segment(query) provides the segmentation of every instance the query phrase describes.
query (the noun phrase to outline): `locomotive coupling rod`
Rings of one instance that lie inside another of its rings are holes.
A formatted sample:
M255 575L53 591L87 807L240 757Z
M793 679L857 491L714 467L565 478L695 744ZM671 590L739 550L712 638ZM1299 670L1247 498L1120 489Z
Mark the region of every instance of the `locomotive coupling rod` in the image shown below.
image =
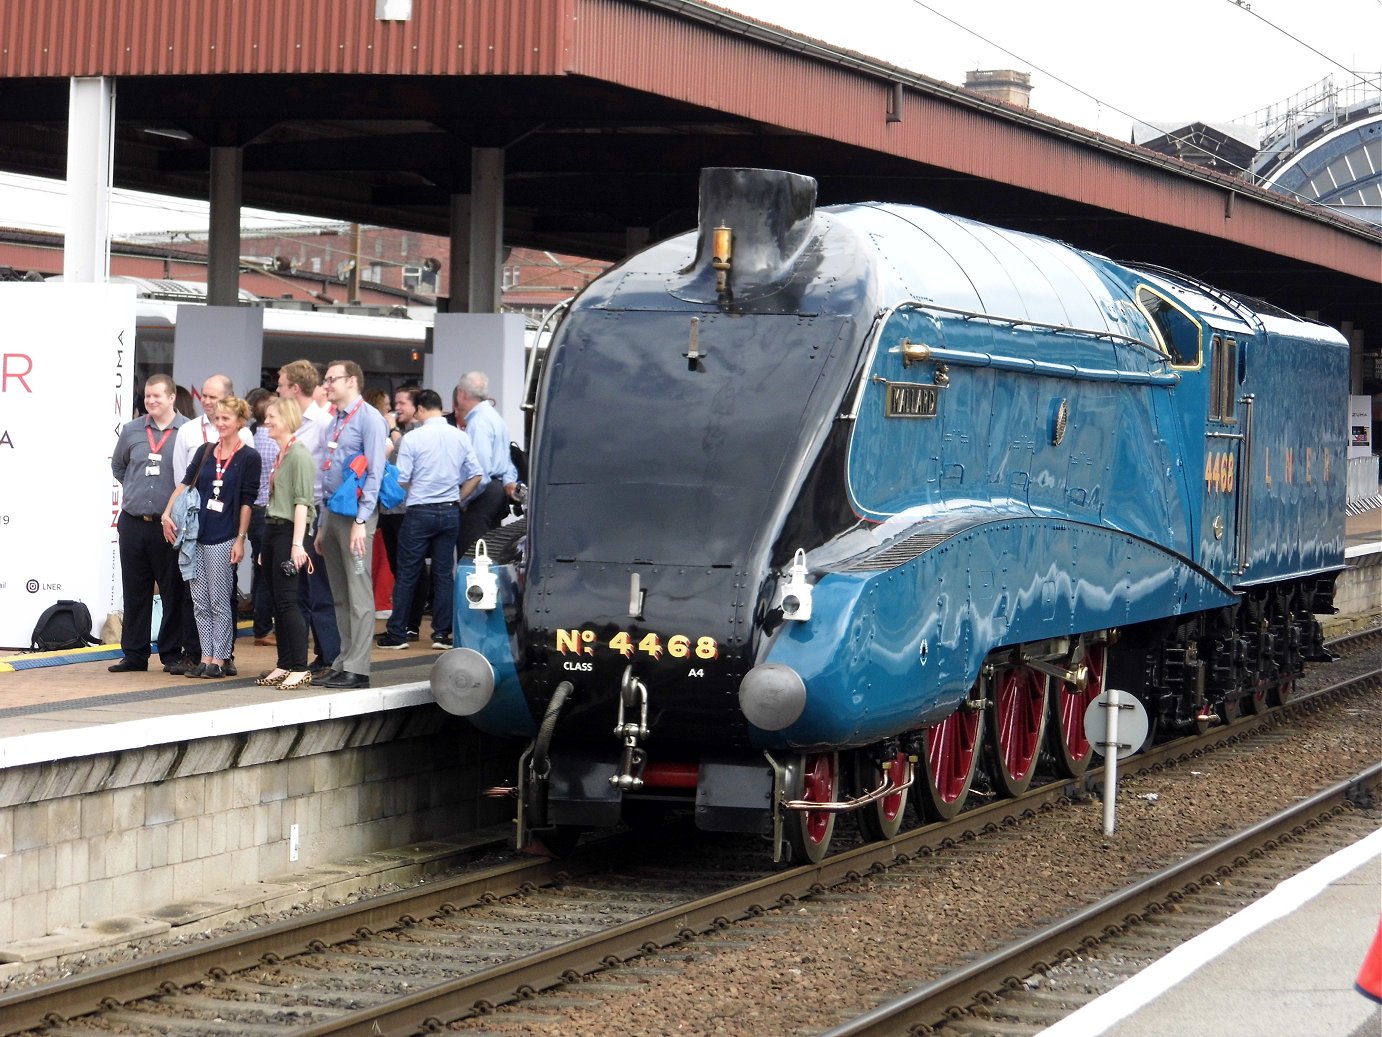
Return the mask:
M1024 661L1024 665L1030 668L1054 678L1064 683L1071 684L1078 690L1083 691L1088 683L1089 675L1089 667L1084 664L1069 668L1053 665L1047 662L1029 659Z
M913 780L913 767L910 759L905 768L903 779L899 784L892 780L891 770L885 771L879 787L856 798L843 801L823 802L804 800L789 800L783 804L785 809L804 811L816 811L830 813L843 813L852 811L909 788Z

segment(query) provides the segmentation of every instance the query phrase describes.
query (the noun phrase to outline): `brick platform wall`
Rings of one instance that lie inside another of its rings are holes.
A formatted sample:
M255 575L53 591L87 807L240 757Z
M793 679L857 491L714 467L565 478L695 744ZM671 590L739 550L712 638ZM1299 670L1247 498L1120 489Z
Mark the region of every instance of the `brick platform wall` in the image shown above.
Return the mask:
M517 748L483 734L430 704L393 711L0 771L0 944L27 939L108 916L131 914L284 875L345 856L450 836L510 820L513 804L481 796L482 789L513 779ZM300 859L290 862L289 836L292 824L299 825Z

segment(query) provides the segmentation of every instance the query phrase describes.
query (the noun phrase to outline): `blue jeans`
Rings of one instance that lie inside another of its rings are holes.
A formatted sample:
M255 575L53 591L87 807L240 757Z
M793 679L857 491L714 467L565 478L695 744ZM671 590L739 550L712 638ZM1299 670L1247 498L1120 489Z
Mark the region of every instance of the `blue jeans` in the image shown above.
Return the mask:
M393 611L386 628L388 635L395 640L405 640L410 606L424 569L423 561L430 556L432 564L433 590L432 638L450 635L452 631L453 605L452 597L460 514L457 505L445 505L422 505L408 507L398 537L398 563L393 592Z

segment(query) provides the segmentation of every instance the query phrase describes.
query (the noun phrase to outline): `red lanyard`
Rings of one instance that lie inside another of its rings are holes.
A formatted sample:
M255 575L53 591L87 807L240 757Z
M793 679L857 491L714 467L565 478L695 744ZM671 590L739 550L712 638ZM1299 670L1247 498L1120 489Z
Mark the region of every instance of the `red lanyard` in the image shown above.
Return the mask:
M342 432L364 402L364 397L360 397L350 411L342 418L338 413L336 417L336 423L330 439L327 444L328 449L333 452L338 448ZM322 471L328 471L331 466L331 459L329 455L323 460Z
M339 442L341 434L346 426L358 411L364 402L363 397L361 397L347 414L342 419L338 414L337 419L337 424L332 436L333 441L332 448L333 450Z
M219 498L224 473L229 466L242 443L237 439L229 457L223 461L215 454L216 446L212 447L215 466L215 481L213 485L213 496Z
M173 431L172 426L163 430L161 438L155 444L153 433L153 429L151 425L146 425L146 436L151 454L159 454L167 440Z

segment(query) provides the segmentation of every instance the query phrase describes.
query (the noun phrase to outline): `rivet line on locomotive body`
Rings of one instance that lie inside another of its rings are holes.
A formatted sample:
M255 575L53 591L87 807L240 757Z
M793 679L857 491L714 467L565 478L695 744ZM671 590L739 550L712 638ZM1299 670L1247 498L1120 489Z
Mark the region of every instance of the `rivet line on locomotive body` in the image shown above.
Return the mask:
M1289 694L1305 660L1327 657L1314 614L1332 611L1333 579L1343 565L1345 340L1328 328L1166 270L1128 266L1043 238L897 204L815 206L815 181L775 170L709 169L702 172L699 230L656 245L611 270L576 299L554 337L538 387L526 529L507 527L506 546L460 566L454 649L437 660L431 683L438 702L487 731L532 740L517 777L520 845L533 833L554 844L585 827L612 825L669 804L693 808L700 828L764 833L777 858L820 859L838 812L855 811L866 835L894 835L910 795L925 816L952 816L976 787L1016 795L1039 768L1079 776L1091 758L1082 715L1107 683L1146 704L1155 736L1236 717Z

